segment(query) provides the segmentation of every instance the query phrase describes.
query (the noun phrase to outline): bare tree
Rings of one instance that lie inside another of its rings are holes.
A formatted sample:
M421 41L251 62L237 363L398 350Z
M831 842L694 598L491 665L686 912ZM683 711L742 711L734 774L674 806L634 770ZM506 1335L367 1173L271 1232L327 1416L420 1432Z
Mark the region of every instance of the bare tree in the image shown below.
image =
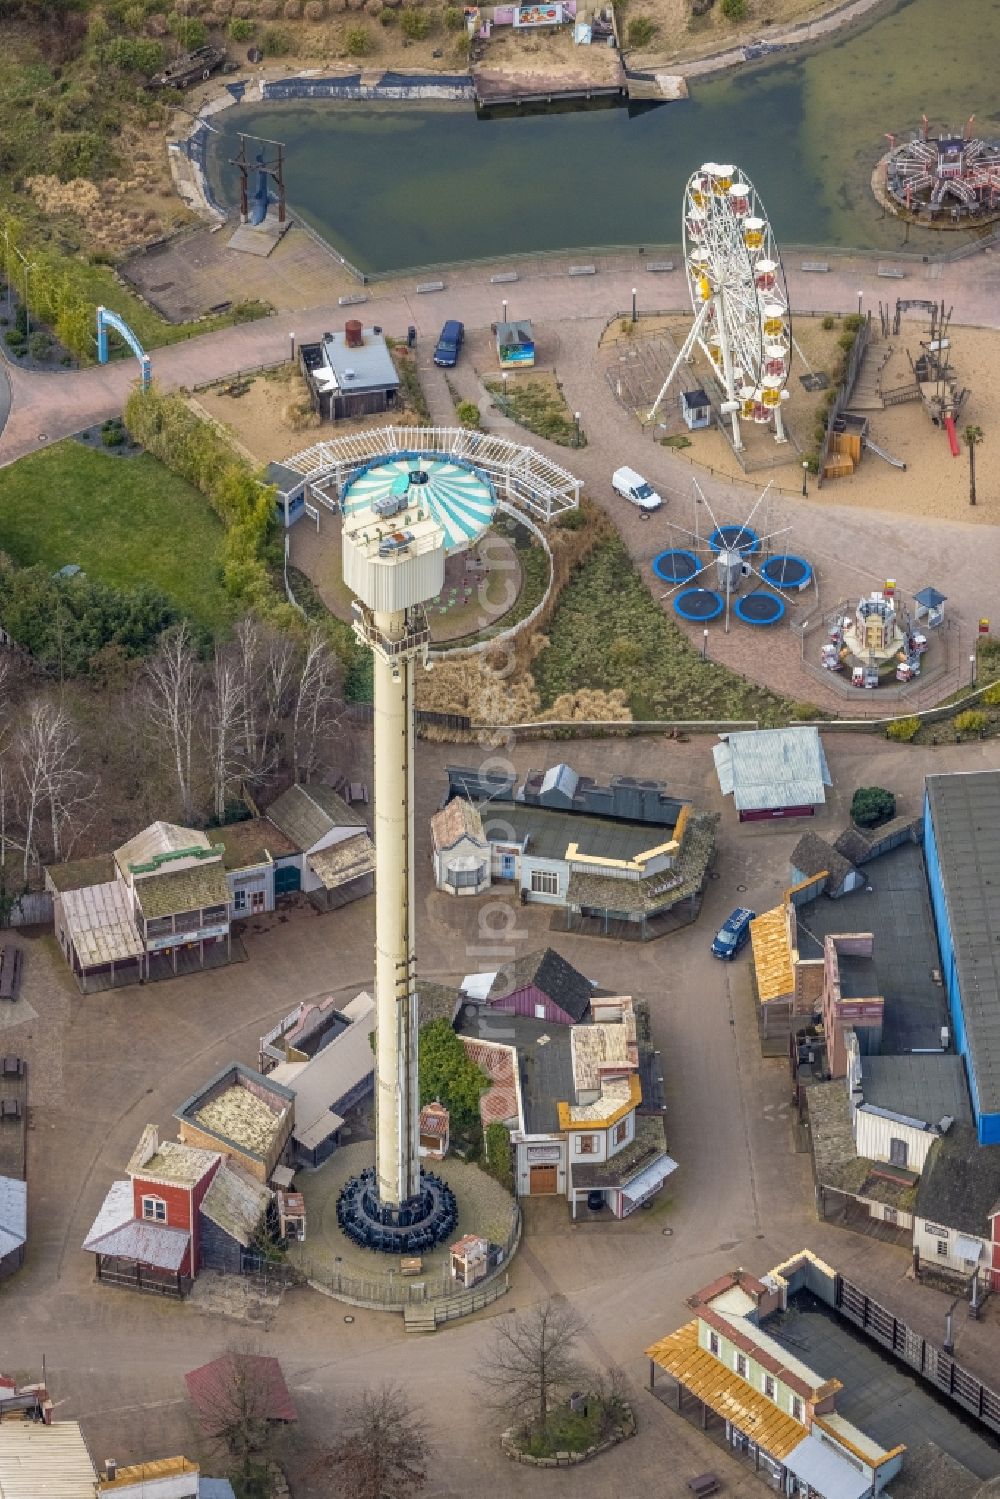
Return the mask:
M192 769L195 728L202 687L200 670L188 625L184 622L162 633L156 653L148 661L145 674L148 686L147 711L150 727L165 740L173 761L184 816L190 818L193 810L192 787Z
M377 1388L364 1390L349 1403L345 1410L343 1434L330 1452L326 1453L317 1465L319 1472L332 1481L334 1494L352 1499L407 1499L423 1490L427 1480L426 1465L431 1450L423 1423L410 1406L404 1394L395 1386L388 1384Z
M246 779L257 786L267 780L277 767L280 756L280 725L288 713L295 673L296 644L291 635L248 616L237 627L236 642L246 710L244 720L244 754Z
M584 1322L566 1301L550 1299L536 1305L520 1316L500 1319L495 1325L494 1337L482 1371L482 1378L492 1390L494 1405L520 1424L545 1427L554 1402L580 1378L581 1368L576 1352L576 1344L584 1328Z
M246 727L247 705L242 661L217 650L214 661L211 702L206 717L212 777L214 814L217 822L224 822L229 791L238 781L246 766Z
M274 1361L245 1348L231 1348L206 1369L193 1397L199 1421L206 1438L224 1452L229 1462L231 1475L246 1499L271 1493L266 1471L278 1452L281 1418L275 1407Z
M293 781L309 780L318 767L320 744L333 733L340 703L339 663L319 630L313 628L308 636L296 683L292 716Z
M19 779L23 797L24 859L23 872L26 885L32 856L39 861L38 848L40 824L47 810L52 858L59 862L68 852L88 805L96 795L97 780L82 769L79 737L74 724L64 706L39 698L30 705L27 720L16 738L16 753Z

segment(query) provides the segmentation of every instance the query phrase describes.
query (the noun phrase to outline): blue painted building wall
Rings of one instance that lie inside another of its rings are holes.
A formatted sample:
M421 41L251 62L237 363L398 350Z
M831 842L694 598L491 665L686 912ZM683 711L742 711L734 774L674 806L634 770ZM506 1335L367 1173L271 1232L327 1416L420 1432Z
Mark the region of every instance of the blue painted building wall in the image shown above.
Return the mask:
M979 1142L984 1145L1000 1144L1000 1113L985 1113L981 1110L979 1094L972 1057L969 1049L956 955L929 799L925 793L924 814L924 851L931 902L935 923L942 968L942 975L948 999L953 1043L958 1053L964 1058Z

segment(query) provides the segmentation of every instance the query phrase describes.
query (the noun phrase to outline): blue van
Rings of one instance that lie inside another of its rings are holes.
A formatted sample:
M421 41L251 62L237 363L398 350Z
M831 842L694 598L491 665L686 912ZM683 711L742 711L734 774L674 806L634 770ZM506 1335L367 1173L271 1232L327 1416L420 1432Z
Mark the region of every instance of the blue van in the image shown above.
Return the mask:
M722 960L733 960L750 938L750 924L756 917L756 913L746 908L736 908L730 915L714 939L711 949L713 955Z
M443 327L433 357L434 364L441 367L450 368L456 365L464 337L464 325L458 320L448 320Z

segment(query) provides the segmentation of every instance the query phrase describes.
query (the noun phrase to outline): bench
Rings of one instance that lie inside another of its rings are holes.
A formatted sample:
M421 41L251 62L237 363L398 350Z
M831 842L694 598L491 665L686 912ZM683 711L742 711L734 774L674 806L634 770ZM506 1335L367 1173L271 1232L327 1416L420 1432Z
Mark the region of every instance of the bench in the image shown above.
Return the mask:
M0 952L0 999L16 1000L20 982L22 961L23 955L20 948L5 946Z
M503 284L517 282L519 278L518 272L514 270L493 274L490 278L490 284Z
M440 292L445 289L445 283L442 281L434 281L418 284L416 287L416 294L427 294Z
M418 1275L422 1272L422 1259L419 1255L409 1257L401 1257L400 1262L400 1269L401 1275L408 1277Z
M370 300L368 294L359 292L342 295L338 297L338 306L349 306L358 305L366 303Z
M884 278L901 279L905 277L905 272L902 268L880 264L877 268L877 275Z
M572 277L577 276L585 276L596 275L596 266L592 265L580 265L576 266L569 266L568 275Z
M652 273L658 273L673 272L675 263L671 260L663 261L649 261L645 262L645 271Z
M808 273L828 273L830 269L829 263L825 262L811 261L801 262L800 271Z
M718 1477L713 1473L706 1473L688 1480L687 1486L690 1492L698 1497L711 1495L720 1491L721 1486Z

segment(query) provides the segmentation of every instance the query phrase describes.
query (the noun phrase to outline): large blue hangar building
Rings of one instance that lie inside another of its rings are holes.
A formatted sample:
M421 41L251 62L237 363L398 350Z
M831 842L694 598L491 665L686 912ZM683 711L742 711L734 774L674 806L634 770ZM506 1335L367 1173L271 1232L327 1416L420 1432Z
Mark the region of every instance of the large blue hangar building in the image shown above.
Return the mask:
M924 818L924 847L932 903L956 1049L964 1057L980 1144L1000 1144L1000 770L968 773L930 775L926 779Z

